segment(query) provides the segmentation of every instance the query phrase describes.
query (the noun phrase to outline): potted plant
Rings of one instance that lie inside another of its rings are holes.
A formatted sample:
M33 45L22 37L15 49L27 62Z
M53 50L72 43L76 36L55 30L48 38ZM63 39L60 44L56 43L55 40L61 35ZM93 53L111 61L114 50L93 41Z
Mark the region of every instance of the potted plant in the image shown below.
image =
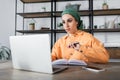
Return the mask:
M107 2L104 2L102 5L102 9L106 10L107 8L108 10L108 6Z
M97 29L97 25L94 25L94 29Z
M11 56L11 51L8 47L4 46L0 46L0 61L3 62L9 60Z
M46 11L46 7L42 7L42 11L45 12Z
M61 23L60 23L57 25L57 29L62 29L63 28L63 24Z
M29 30L35 30L35 23L29 23Z

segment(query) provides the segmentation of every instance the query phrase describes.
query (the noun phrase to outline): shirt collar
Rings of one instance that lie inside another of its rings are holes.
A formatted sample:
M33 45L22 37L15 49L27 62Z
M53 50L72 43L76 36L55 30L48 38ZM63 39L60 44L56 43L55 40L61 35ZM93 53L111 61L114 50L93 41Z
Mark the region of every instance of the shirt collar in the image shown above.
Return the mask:
M71 36L75 37L76 36L79 34L82 35L83 31L79 30L78 30L73 34L69 34L71 35L67 34L65 35L65 39Z

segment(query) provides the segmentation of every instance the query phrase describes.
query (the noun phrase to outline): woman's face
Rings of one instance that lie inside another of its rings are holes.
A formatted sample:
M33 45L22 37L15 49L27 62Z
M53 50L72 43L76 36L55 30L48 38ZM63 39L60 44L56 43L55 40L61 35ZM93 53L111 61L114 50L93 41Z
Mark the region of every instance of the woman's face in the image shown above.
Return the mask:
M78 23L75 19L74 17L69 14L65 14L62 16L62 20L63 26L66 32L70 34L74 34L77 30L77 27Z

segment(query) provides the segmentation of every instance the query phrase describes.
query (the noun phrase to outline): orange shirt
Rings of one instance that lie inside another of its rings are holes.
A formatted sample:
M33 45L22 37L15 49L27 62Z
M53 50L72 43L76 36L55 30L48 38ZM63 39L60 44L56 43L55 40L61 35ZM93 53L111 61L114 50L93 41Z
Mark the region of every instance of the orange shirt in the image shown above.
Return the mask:
M109 55L108 53L101 42L94 37L90 34L86 32L79 30L74 34L73 33L70 37L68 34L64 36L58 40L56 42L53 47L52 52L52 61L58 59L62 59L62 58L70 60L69 59L85 60L83 61L87 62L102 63L107 63L109 59ZM76 42L76 41L80 43L80 47L79 51L76 50L71 48L66 47L72 42Z

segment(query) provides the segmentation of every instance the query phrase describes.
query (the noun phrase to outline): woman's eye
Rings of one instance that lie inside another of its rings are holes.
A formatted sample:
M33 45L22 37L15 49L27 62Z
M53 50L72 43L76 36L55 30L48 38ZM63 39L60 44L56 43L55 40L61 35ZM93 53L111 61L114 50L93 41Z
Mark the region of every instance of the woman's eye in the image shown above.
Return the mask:
M72 19L68 19L67 22L72 22Z
M65 24L65 21L62 21L63 24Z

